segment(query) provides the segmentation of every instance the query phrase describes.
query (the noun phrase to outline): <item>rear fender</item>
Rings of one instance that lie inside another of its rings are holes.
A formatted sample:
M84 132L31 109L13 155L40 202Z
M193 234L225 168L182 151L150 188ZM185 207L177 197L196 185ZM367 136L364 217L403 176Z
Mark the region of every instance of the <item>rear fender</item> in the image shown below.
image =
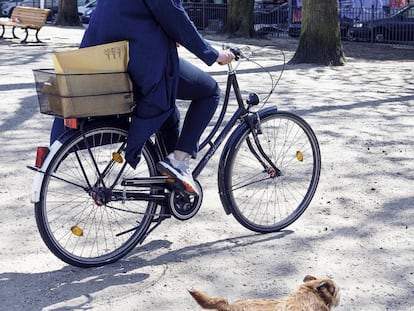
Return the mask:
M44 161L41 167L35 174L33 182L31 201L33 203L38 203L40 200L40 193L45 171L58 150L59 150L62 145L61 141L60 140L56 140L49 148L49 152Z

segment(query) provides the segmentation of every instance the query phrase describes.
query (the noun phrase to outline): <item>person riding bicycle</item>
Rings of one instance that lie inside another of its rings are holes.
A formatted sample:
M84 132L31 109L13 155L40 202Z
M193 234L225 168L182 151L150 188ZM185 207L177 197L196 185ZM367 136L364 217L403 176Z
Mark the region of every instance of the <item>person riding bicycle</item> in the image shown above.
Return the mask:
M199 191L189 168L189 157L195 157L198 150L198 141L213 116L219 102L220 90L215 80L208 74L178 56L177 45L182 45L209 66L216 62L223 65L230 63L235 57L229 50L216 50L201 36L189 18L180 0L100 0L91 19L80 46L81 48L123 40L129 40L129 57L128 72L133 83L136 106L134 110L128 136L125 159L134 169L139 163L143 146L150 136L159 130L166 141L166 148L169 155L157 164L157 169L161 174L169 176L178 181L177 186L189 193L198 195ZM175 103L176 98L191 101L180 134L179 131L179 113ZM64 130L62 119L55 119L51 135L51 142L57 139Z

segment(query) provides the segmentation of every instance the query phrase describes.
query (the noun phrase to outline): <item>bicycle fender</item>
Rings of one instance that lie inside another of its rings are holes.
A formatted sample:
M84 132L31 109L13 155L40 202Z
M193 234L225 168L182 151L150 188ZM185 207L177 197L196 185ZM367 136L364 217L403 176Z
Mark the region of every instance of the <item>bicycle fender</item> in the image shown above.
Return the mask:
M36 173L33 182L32 195L31 199L31 203L38 203L40 200L40 195L41 187L43 182L44 174L46 170L52 159L56 153L61 147L63 145L69 140L73 137L75 130L67 129L49 148L49 152L46 158L43 163L42 167ZM88 128L93 126L89 125Z
M49 152L40 169L35 174L33 181L32 192L31 203L38 203L40 200L40 193L45 171L47 168L52 159L56 153L61 147L63 143L59 141L61 140L56 140L49 148Z
M236 143L243 132L247 130L248 126L246 122L243 122L237 126L237 127L232 133L226 143L221 154L220 160L219 162L218 177L219 193L221 202L226 214L228 215L232 213L230 206L232 206L228 202L227 193L228 189L221 189L221 185L225 185L224 180L229 177L224 176L225 168L227 166L228 156L231 150L237 147ZM258 116L260 120L268 115L276 113L279 110L275 107L270 107L261 110L255 113L250 116L255 123Z

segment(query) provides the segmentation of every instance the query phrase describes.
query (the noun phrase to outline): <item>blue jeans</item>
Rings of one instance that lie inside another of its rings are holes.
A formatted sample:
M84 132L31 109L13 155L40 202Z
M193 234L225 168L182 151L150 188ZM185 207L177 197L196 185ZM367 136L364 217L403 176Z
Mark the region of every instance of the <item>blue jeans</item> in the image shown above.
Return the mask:
M188 153L195 157L198 150L198 142L201 136L214 114L219 102L220 90L216 81L207 73L201 70L187 61L180 59L180 66L179 79L177 93L177 99L190 100L191 103L186 114L181 132L179 135L179 123L180 119L177 107L163 125L160 130L166 144L167 151L180 150ZM51 145L64 132L63 119L56 118L52 127L50 139Z
M175 149L183 151L188 153L195 157L198 150L198 142L203 132L209 123L214 114L219 102L220 94L220 89L217 83L211 76L185 60L180 59L180 76L177 93L177 98L184 100L191 100L191 103L186 113L181 133L176 144Z

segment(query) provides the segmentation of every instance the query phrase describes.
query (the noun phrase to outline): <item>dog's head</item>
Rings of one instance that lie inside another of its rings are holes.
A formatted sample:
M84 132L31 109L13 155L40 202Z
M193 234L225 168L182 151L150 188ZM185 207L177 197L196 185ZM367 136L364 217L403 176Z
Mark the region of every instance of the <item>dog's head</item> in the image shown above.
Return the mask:
M332 279L318 279L315 277L310 275L306 275L303 281L305 286L311 289L319 295L329 309L338 306L340 299L340 292L339 288L336 284Z

